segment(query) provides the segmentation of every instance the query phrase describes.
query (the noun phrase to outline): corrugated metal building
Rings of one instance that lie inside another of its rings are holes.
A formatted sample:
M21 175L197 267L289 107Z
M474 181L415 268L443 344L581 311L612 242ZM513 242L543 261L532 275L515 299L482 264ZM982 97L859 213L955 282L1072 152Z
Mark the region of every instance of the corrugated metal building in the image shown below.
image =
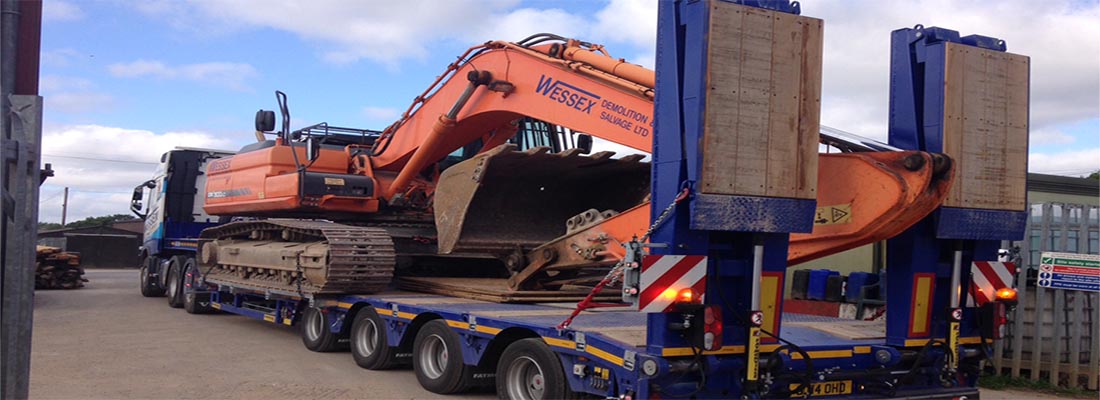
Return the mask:
M38 232L38 244L62 248L66 251L81 253L81 265L86 268L136 268L140 266L141 261L138 255L138 248L141 244L141 234L132 231L105 226L98 227L74 228Z

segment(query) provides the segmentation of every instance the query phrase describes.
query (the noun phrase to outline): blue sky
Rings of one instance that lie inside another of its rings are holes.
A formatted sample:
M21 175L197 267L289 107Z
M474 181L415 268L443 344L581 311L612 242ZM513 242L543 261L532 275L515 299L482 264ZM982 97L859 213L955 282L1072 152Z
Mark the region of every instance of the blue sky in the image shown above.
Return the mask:
M53 163L58 175L42 187L41 221L60 221L61 188L71 187L69 221L96 215L127 212L130 189L151 175L158 156L175 145L235 149L252 140L252 116L258 108L275 109L273 90L288 92L295 127L318 122L382 130L459 54L470 46L493 38L514 41L534 32L551 32L605 44L614 56L652 67L657 7L650 1L409 0L400 2L215 0L189 1L46 0L42 44L41 91L46 101L44 161ZM864 0L803 0L803 14L826 20L822 123L830 126L885 140L888 44L890 30L922 23L1006 39L1009 51L1032 56L1031 171L1077 176L1100 168L1100 42L1100 5L1097 1L1047 2L1042 8L1027 0L971 3L941 0L899 3Z

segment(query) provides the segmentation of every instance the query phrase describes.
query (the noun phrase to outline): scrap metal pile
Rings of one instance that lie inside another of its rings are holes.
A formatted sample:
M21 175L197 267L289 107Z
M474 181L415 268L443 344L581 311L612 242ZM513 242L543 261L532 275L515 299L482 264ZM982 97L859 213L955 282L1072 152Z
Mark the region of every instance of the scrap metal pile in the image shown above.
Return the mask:
M88 280L83 278L84 270L80 265L80 257L78 253L66 252L57 247L43 246L37 246L36 268L35 275L35 289L75 289L83 287Z

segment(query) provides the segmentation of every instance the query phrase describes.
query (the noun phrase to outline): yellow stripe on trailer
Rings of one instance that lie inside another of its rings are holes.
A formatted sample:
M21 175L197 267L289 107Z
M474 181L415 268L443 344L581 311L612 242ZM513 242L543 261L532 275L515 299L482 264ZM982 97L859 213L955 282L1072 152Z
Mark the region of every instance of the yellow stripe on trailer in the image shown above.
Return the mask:
M585 352L594 356L602 359L618 366L623 366L623 358L612 354L597 348L590 345L585 345Z
M575 348L575 345L573 341L555 338L549 337L541 337L548 345L558 347L569 349Z
M216 302L212 302L210 306L214 309L220 310L222 308L221 304Z
M484 333L492 335L496 335L500 333L502 329L484 326L479 325L475 328L477 332Z
M823 350L821 351L808 351L807 353L811 359L840 358L849 358L853 356L853 350ZM792 360L798 360L802 359L802 354L797 352L791 352L790 355Z
M695 355L695 351L689 347L675 347L673 348L666 348L662 349L662 357L691 356ZM718 350L706 351L703 352L704 355L717 355L740 354L745 353L745 347L740 345L736 346L731 345L729 346L724 346ZM762 350L766 352L765 346L761 346Z

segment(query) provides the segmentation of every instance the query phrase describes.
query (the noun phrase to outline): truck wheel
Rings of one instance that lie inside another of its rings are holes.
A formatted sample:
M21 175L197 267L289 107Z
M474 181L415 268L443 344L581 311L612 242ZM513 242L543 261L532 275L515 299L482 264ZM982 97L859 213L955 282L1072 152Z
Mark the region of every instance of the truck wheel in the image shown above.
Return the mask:
M189 257L184 265L184 273L182 289L183 293L183 307L185 311L191 314L206 314L211 313L213 309L210 304L211 298L211 293L196 293L198 283L199 272L194 258Z
M448 394L461 392L467 390L472 384L474 367L463 363L460 339L456 333L442 320L437 319L427 322L418 332L414 342L413 353L413 368L419 382L425 389L438 394Z
M363 368L373 370L382 370L391 369L402 364L397 357L399 348L389 346L385 322L371 307L365 307L357 313L352 325L350 335L350 346L353 357L358 365Z
M147 256L144 261L140 269L140 288L141 294L145 297L161 297L165 295L165 290L158 285L156 281L150 276L157 266L158 260L156 256Z
M516 341L506 348L497 364L496 379L497 396L502 399L532 400L549 399L570 399L579 397L570 388L559 358L540 338L529 338Z
M168 297L168 303L171 308L179 308L183 307L182 268L185 263L185 257L181 256L173 256L168 267L166 283L166 293Z
M327 314L322 312L319 308L313 307L309 307L304 312L300 324L300 333L304 344L307 349L317 352L331 352L339 350L338 335L332 332L329 328L330 325Z

